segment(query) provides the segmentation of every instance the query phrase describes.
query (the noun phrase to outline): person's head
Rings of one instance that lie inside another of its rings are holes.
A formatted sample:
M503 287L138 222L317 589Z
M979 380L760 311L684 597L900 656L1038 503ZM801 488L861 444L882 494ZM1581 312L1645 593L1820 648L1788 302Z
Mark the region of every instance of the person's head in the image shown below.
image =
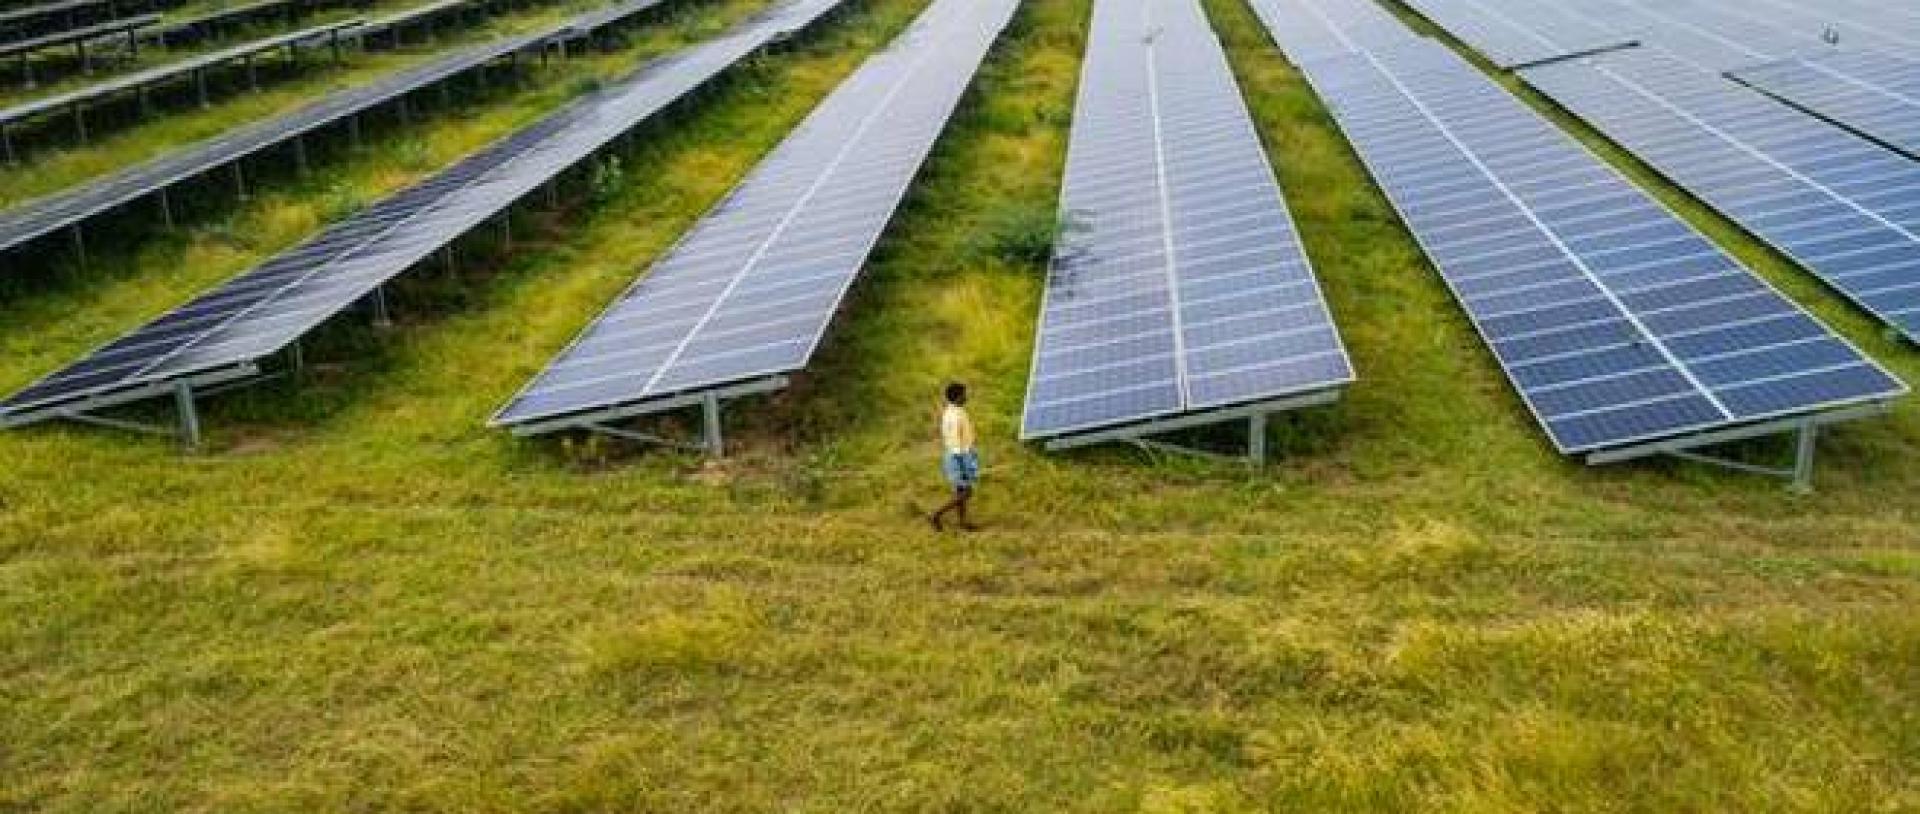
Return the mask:
M952 382L947 385L944 392L945 399L949 404L958 405L964 405L967 400L967 388L963 383L957 382Z

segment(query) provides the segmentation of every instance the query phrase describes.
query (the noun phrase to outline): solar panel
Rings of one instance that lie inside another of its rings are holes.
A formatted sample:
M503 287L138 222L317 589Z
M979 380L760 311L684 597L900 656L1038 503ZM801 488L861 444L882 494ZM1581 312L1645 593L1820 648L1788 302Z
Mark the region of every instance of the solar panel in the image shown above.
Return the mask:
M1442 46L1424 43L1312 63L1310 81L1442 276L1555 446L1565 453L1595 453L1707 435L1712 432L1887 400L1906 393L1906 386L1744 268L1604 163Z
M1588 59L1534 67L1521 72L1525 80L1694 195L1798 263L1863 308L1912 339L1920 339L1920 165L1655 49L1635 49Z
M106 393L252 363L280 351L328 319L373 293L378 287L489 218L771 41L806 27L843 0L796 0L778 4L728 33L644 66L626 79L575 102L421 182L357 214L0 403L0 422Z
M1289 60L1297 65L1315 59L1346 54L1378 45L1391 45L1414 37L1406 27L1372 0L1250 0L1251 5L1266 27L1278 37Z
M835 313L1000 31L1007 25L1020 0L938 0L885 51L868 59L736 188L500 411L490 423L535 432L581 425L612 409L637 414L673 406L677 397L804 369Z
M1807 112L1851 130L1914 159L1920 159L1920 62L1885 53L1843 49L1820 55L1794 58L1737 70L1730 77Z
M1355 377L1230 68L1197 0L1101 0L1095 4L1061 203L1068 225L1057 244L1040 320L1022 430L1024 439L1053 438L1340 389Z
M1412 8L1501 67L1508 68L1632 44L1635 38L1616 27L1574 13L1565 6L1540 0L1406 0Z

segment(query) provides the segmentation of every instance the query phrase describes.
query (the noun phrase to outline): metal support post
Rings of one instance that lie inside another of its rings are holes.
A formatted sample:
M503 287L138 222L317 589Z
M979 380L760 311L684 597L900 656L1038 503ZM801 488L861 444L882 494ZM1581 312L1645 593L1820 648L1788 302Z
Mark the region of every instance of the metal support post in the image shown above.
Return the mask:
M84 106L80 104L75 104L71 108L76 130L78 141L83 144L87 143L89 134L84 115Z
M1249 416L1248 460L1255 467L1264 467L1267 457L1267 413L1257 413Z
M297 172L304 177L309 173L309 163L308 154L304 137L297 136L292 140Z
M372 293L372 304L374 312L373 324L377 328L390 328L392 324L386 296L385 286L378 286Z
M79 266L84 269L88 262L88 254L83 231L81 225L77 223L69 228L71 240Z
M702 401L704 422L703 445L710 458L721 458L724 454L724 445L719 398L716 393L708 392Z
M243 166L240 160L236 159L230 166L231 172L239 199L243 201L248 198L248 191Z
M1809 421L1800 428L1796 442L1796 458L1793 473L1792 488L1795 492L1808 493L1813 492L1813 477L1819 427L1817 423Z
M175 222L171 204L169 190L162 188L157 191L156 197L164 228L170 230L174 228Z
M179 423L180 439L185 449L192 452L199 448L201 440L200 426L191 385L183 381L176 384L174 394Z

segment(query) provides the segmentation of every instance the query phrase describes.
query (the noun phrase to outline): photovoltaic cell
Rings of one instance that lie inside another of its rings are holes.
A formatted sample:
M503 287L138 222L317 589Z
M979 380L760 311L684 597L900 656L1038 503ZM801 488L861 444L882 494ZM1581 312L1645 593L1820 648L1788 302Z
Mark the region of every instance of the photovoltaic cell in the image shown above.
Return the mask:
M426 180L388 198L1 402L0 419L114 391L252 362L278 352L332 316L362 300L382 284L486 220L767 43L807 26L842 0L801 0L780 4L723 35L649 64L619 83L584 98L486 148Z
M1892 398L1905 393L1905 386L1762 281L1544 119L1440 45L1422 44L1312 62L1307 76L1559 450L1569 453L1598 451Z
M907 31L848 78L753 172L494 417L493 425L516 425L638 405L803 369L997 36L1008 23L1020 0L937 0Z
M1525 80L1694 195L1781 252L1910 339L1920 339L1920 164L1683 62L1657 49L1634 49L1593 58L1540 66L1522 71Z
M1816 116L1831 121L1920 161L1920 61L1879 52L1842 49L1818 55L1788 59L1734 71L1732 78Z
M1607 25L1574 12L1565 5L1545 0L1406 0L1412 8L1501 67L1510 68L1633 43L1634 37L1613 25Z
M1096 2L1076 111L1062 200L1067 226L1057 246L1038 332L1022 437L1043 438L1340 388L1354 375L1230 69L1197 0L1102 0Z

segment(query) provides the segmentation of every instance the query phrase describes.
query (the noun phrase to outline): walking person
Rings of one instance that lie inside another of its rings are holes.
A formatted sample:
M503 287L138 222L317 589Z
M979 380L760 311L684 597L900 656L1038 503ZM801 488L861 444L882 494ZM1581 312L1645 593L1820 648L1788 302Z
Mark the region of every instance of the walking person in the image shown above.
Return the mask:
M928 517L935 531L944 531L947 514L953 514L961 531L971 531L976 528L968 519L967 511L980 475L980 464L974 428L965 406L968 398L966 385L958 382L948 384L944 392L945 406L939 423L943 445L942 471L953 491L952 498Z

